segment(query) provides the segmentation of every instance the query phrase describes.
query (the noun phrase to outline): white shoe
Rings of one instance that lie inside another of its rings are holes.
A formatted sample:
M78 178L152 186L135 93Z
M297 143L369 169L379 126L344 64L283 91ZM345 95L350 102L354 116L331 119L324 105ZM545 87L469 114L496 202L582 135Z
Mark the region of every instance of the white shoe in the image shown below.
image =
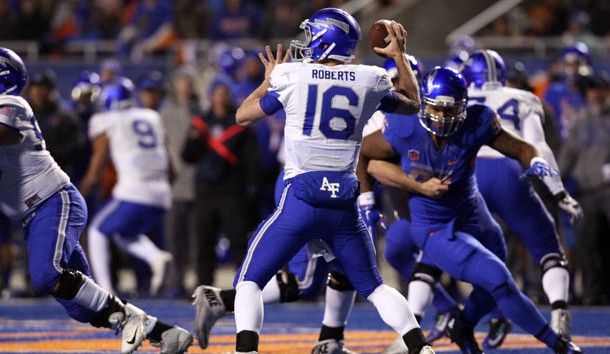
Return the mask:
M226 313L226 308L220 296L220 291L221 289L205 285L201 285L196 288L192 296L194 299L192 303L196 308L196 317L195 322L196 334L199 344L202 349L206 349L208 345L210 332L216 321Z
M423 347L422 348L418 354L435 354L435 352L432 348L431 346L427 345Z
M172 328L165 331L161 334L161 342L155 342L151 341L151 344L154 346L160 347L160 353L165 354L180 354L185 353L192 344L193 340L193 336L187 331L180 327L176 326Z
M171 262L173 258L170 253L165 251L161 251L161 256L159 256L151 266L151 274L152 272L150 283L150 294L154 296L157 294L164 282L166 274L168 273Z
M409 354L408 349L402 337L397 337L395 341L387 348L381 353L383 354Z
M129 303L125 305L125 317L123 321L119 326L122 334L121 349L121 354L128 354L134 352L139 347L146 336L145 331L147 319L147 314L142 310Z
M571 339L571 318L569 310L565 309L556 309L551 311L551 328L560 335L564 337L569 340Z
M343 341L338 341L335 339L326 339L328 340L318 341L311 351L311 354L357 354L349 350L344 347Z

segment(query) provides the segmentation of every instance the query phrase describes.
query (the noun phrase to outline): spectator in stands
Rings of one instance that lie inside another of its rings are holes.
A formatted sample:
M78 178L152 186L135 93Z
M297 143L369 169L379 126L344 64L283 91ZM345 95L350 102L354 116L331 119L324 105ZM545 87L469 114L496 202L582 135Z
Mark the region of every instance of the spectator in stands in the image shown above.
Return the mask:
M141 75L136 81L139 101L142 107L151 109L157 111L161 111L165 96L165 79L162 72L155 70L151 70Z
M11 8L9 0L0 0L0 40L12 40L16 38L18 29L17 24L17 18Z
M181 39L197 39L208 38L210 35L210 23L212 22L213 14L212 9L204 2L197 0L175 0L176 14L173 21L174 32Z
M196 202L199 244L198 245L197 268L198 284L213 285L215 272L217 265L216 247L218 235L222 232L230 242L229 252L234 265L238 267L245 255L249 235L258 221L258 214L255 210L260 161L259 149L255 132L249 128L238 125L235 120L236 107L229 87L223 83L213 83L210 96L211 109L200 117L195 117L192 122L182 154L185 161L197 164L196 179Z
M75 174L78 162L84 147L86 138L78 116L71 110L61 107L59 94L56 88L56 76L53 70L45 69L31 73L26 90L26 95L36 117L42 133L45 138L46 146L52 156L62 169L71 177Z
M241 39L259 38L260 26L259 20L262 16L259 8L252 4L244 0L224 0L222 9L215 14L212 27L212 34L211 39L221 41Z
M270 39L285 38L294 38L300 31L299 26L303 18L306 17L308 2L305 2L297 0L273 0L268 2L267 8L265 12L266 15L262 27L262 38L266 40Z
M195 233L195 200L195 166L184 162L180 155L182 148L185 144L188 130L194 117L200 117L202 113L198 96L196 92L196 73L192 67L179 67L173 75L167 101L160 113L168 139L168 148L171 158L175 165L176 177L172 187L172 205L167 215L166 230L168 249L177 261L168 281L169 295L173 297L185 297L190 295L192 289L185 289L186 273L190 265L193 264L191 255L195 254L192 247L197 244L197 237Z
M133 60L141 60L144 55L151 54L157 54L165 52L168 48L176 39L172 26L174 15L174 10L172 2L165 0L139 0L136 5L133 16L127 25L123 27L119 35L118 42L118 54L124 56L129 57Z
M584 117L576 123L562 148L559 158L559 166L564 178L570 176L576 180L577 186L576 196L580 202L584 212L584 219L576 230L578 242L578 258L582 272L584 292L582 302L586 305L594 305L607 304L610 300L610 283L605 272L610 266L610 262L607 254L610 219L610 143L610 121L609 82L607 77L603 75L581 78L581 84L587 105Z

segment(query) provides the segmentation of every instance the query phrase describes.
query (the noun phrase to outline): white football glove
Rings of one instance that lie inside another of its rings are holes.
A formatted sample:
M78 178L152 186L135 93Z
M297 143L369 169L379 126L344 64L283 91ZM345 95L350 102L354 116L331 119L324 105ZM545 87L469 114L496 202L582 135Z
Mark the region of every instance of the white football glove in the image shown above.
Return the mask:
M583 211L579 203L573 198L565 191L563 191L555 195L559 207L569 214L569 220L570 224L575 225L583 218Z

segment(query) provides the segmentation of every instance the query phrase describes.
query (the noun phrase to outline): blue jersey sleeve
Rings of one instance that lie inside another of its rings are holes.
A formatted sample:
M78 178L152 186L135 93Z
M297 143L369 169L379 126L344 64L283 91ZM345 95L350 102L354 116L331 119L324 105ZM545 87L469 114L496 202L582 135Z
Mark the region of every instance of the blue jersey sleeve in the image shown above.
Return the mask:
M266 115L271 115L283 108L282 103L278 100L279 95L274 92L269 92L264 96L260 99L259 104L261 108Z
M414 124L419 124L418 120L416 116L407 116L395 114L386 114L383 132L384 139L390 144L397 153L400 153L401 146L405 146L404 140L410 136L414 130Z

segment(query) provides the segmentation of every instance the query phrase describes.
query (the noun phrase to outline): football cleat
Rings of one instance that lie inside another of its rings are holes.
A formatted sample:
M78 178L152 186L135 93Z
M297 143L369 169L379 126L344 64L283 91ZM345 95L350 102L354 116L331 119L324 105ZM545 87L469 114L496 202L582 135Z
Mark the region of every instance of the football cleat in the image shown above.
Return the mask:
M431 343L437 340L443 338L446 334L447 328L449 321L456 315L451 312L440 312L435 315L435 322L433 327L430 331L426 339Z
M145 330L148 316L144 311L129 303L125 305L125 316L122 322L118 325L118 329L122 332L121 351L122 354L128 354L134 352L141 344L146 337Z
M155 342L151 340L151 345L158 347L160 347L160 353L165 354L182 354L186 352L193 342L193 336L189 332L182 328L176 326L172 328L165 331L161 334L161 342Z
M488 349L499 348L507 336L512 330L512 323L509 319L503 318L492 318L489 322L489 328L488 333L483 343L483 348Z
M196 318L195 322L196 334L199 344L202 349L206 349L208 345L210 332L216 321L226 313L226 308L220 296L220 288L202 285L196 288L192 296L194 299L192 303L196 308Z
M553 346L553 349L556 354L581 354L583 353L581 349L572 342L567 339L564 337L560 336L559 338Z
M452 317L448 324L447 331L448 335L452 342L459 346L462 354L483 354L483 352L480 348L474 336L474 331L471 329L466 329L461 326L457 317Z
M335 339L326 339L328 340L318 341L312 350L310 354L357 354L349 350L344 347L343 341L338 341Z
M571 339L571 318L569 310L565 309L555 309L551 311L551 328L560 335L564 337L569 340Z
M154 296L158 293L162 286L165 279L166 274L168 273L171 262L173 258L170 252L162 251L161 256L157 258L151 266L151 272L152 274L150 282L150 294Z
M391 345L382 352L382 354L408 354L408 348L404 342L403 337L399 337L394 340Z

